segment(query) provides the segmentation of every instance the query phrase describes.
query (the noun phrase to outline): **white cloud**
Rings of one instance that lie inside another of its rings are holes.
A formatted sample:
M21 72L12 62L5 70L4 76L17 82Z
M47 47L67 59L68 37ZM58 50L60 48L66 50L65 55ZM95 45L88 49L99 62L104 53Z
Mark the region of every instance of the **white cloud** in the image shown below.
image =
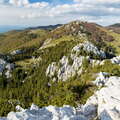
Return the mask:
M48 6L49 4L46 2L38 2L34 3L26 5L26 7L30 7L39 8L43 8Z
M9 0L9 3L16 6L25 6L29 4L29 1L27 0Z
M101 4L102 3L103 4L108 3L109 4L116 3L120 3L120 0L72 0L75 2L84 3L88 3L92 4L90 3L95 4Z
M2 2L0 2L0 17L1 17L0 21L0 25L3 24L9 24L16 25L14 24L23 25L43 25L61 23L65 23L72 20L81 19L87 21L91 21L103 24L106 24L115 22L120 21L120 8L117 6L120 4L120 0L78 0L74 0L74 2L73 4L69 4L57 5L54 6L49 3L45 2L40 2L30 3L30 1L28 0L2 0ZM8 3L6 4L2 4L6 2L4 1L8 1Z
M9 4L16 6L23 7L27 7L38 8L42 8L48 6L48 3L46 2L40 2L30 3L29 0L9 0Z

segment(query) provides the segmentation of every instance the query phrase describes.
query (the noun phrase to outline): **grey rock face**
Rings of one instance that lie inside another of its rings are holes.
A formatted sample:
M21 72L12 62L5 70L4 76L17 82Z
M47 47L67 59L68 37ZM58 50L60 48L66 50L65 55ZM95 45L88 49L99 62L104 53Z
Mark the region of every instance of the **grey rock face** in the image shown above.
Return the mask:
M56 62L52 62L54 63L51 63L48 67L46 71L46 75L52 78L53 76L54 78L55 72L57 72L58 68L56 64Z
M5 74L7 78L10 78L11 76L11 72L13 68L14 70L15 65L14 67L14 64L7 63L5 60L1 59L0 60L0 75L2 75L5 70Z
M100 86L100 87L105 85L108 79L108 76L111 74L104 72L100 72L97 77L95 81L93 83L98 86Z
M88 52L89 54L91 52L96 55L102 58L106 58L106 53L105 55L104 51L100 50L95 46L91 43L87 41L83 43L81 43L79 44L72 49L73 53L74 52L80 53L79 52L81 49L82 47L83 50Z
M2 73L5 68L6 64L7 64L6 61L5 61L2 59L0 59L0 73Z
M84 60L84 59L88 58L83 56L79 57L74 57L72 65L69 64L69 62L68 57L64 56L63 57L59 62L59 66L56 66L56 63L53 62L53 63L49 65L46 71L46 75L50 77L50 78L57 77L58 81L59 80L65 81L71 77L72 77L77 74L79 74L79 76L82 72L82 64Z
M120 56L118 56L113 58L112 57L111 62L114 64L119 64L120 66Z
M46 71L46 76L50 77L53 81L60 80L65 81L70 78L75 76L76 75L80 75L83 71L83 62L86 60L91 64L94 66L97 65L103 65L104 63L104 61L94 60L89 58L91 57L87 56L82 56L77 54L79 53L82 47L85 51L89 52L93 52L96 55L98 55L103 58L107 57L106 56L105 54L102 50L98 50L98 48L91 43L89 42L84 42L86 43L82 43L75 46L72 50L70 56L63 56L61 60L60 59L58 63L54 62L49 65Z
M98 118L101 120L120 120L120 91L119 93L120 87L120 77L113 76L111 77L105 77L108 76L108 73L103 72L104 73L100 72L102 73L99 73L95 81L94 82L97 86L101 86L101 84L104 84L105 86L95 92L93 96L92 96L87 100L86 104L81 106L82 107L77 108L77 110L78 114L82 114L84 116L89 120L92 120L97 117Z
M21 50L15 50L10 53L11 55L15 55L22 54L24 52Z

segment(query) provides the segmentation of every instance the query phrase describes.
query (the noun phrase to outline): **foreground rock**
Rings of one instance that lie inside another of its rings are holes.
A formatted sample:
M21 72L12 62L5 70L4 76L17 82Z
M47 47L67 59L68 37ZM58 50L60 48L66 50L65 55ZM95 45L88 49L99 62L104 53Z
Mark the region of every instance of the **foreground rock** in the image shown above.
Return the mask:
M88 118L89 119L87 120L92 119L96 116L97 117L101 120L120 120L120 77L112 76L114 77L108 77L109 74L107 73L100 73L97 78L94 83L99 86L103 85L102 86L102 88L95 93L92 97L90 97L86 104L79 109L82 114Z
M109 74L107 73L102 73L102 72L98 74L98 76L95 81L94 84L101 87L98 91L96 91L94 95L89 98L85 105L81 105L80 107L76 108L68 106L58 107L50 106L42 108L37 107L36 105L32 104L31 108L27 109L24 109L19 106L16 107L19 112L10 112L7 117L6 119L5 118L3 119L1 118L0 120L91 120L97 119L104 120L120 120L120 77L116 77L116 76L109 77ZM102 84L102 88L101 86Z
M80 115L77 115L75 108L69 106L65 106L58 108L59 107L50 106L42 108L41 109L37 107L37 106L33 104L30 109L26 110L20 109L22 111L18 112L14 113L14 112L9 113L6 120L87 120L84 116Z

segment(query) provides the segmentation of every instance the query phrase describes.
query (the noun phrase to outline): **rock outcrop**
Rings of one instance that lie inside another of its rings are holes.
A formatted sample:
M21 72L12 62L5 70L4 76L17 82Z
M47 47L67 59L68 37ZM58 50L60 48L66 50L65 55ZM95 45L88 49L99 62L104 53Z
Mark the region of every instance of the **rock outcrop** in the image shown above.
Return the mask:
M113 58L112 57L111 61L113 64L117 64L120 65L120 56L118 56Z
M71 58L72 62L72 65L69 64L69 60L68 57L64 56L63 57L59 62L58 64L54 62L48 66L47 70L46 71L46 75L55 81L60 80L65 81L71 77L72 77L77 74L78 75L80 75L82 72L82 64L85 59L88 59L88 57L81 56L79 57L74 57L73 61Z
M97 56L98 56L103 59L106 58L106 55L104 51L100 50L95 46L91 43L87 41L83 43L81 43L79 44L72 49L72 52L77 52L78 53L82 50L86 51L88 53L92 53Z
M49 65L46 71L46 76L50 77L53 81L55 81L60 80L65 81L70 78L76 75L80 75L83 71L83 63L85 60L93 66L93 67L97 65L103 65L104 63L104 61L97 60L93 59L90 59L90 56L87 56L79 55L79 51L80 52L83 50L89 53L90 52L91 52L97 56L101 57L102 59L105 58L106 58L106 53L105 55L104 51L100 50L95 46L91 43L90 42L86 42L75 46L72 50L70 55L68 56L63 56L58 63L54 62Z
M15 55L22 54L24 52L21 50L15 50L10 53L11 55Z
M14 113L14 112L9 113L7 117L7 120L87 120L84 116L80 115L77 115L75 108L68 106L59 107L51 106L46 107L42 108L41 109L37 107L37 106L33 104L30 109L24 110L23 112L23 110L19 112Z
M11 77L11 73L10 73L12 70L12 68L13 70L15 65L13 63L9 63L4 60L0 58L0 75L2 75L4 73L8 79L9 78Z
M107 73L101 73L103 72L99 73L97 78L96 79L94 83L98 86L100 86L100 88L102 83L102 87L102 88L96 92L95 93L92 97L90 97L84 106L83 105L81 109L78 109L84 114L82 115L86 116L86 111L88 110L87 116L88 115L88 120L90 119L92 119L96 116L97 117L101 120L120 120L120 91L119 93L120 89L120 77L113 76L111 77L107 77L110 75ZM91 118L89 116L93 116ZM90 109L87 109L88 108Z

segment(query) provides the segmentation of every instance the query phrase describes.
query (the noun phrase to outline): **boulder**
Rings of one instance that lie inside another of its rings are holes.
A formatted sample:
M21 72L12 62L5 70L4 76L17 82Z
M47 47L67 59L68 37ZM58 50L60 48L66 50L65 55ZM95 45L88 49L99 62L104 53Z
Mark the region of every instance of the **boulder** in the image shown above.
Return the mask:
M113 58L112 57L111 62L114 64L119 64L120 66L120 56L118 56Z
M22 54L24 52L21 50L15 50L10 53L11 55L15 55Z
M5 76L8 78L12 77L11 76L11 71L14 69L15 65L11 63L6 62L4 59L0 59L0 74L1 76L6 69Z
M94 95L89 98L85 105L81 106L83 107L78 110L81 111L84 116L88 118L88 120L93 120L93 118L92 116L96 117L94 116L96 116L101 120L120 120L120 91L119 93L120 89L120 77L112 76L114 77L107 77L106 79L106 73L104 74L105 73L100 73L101 79L100 81L104 80L103 81L102 83L104 83L105 87L102 87L100 90L96 91ZM99 85L98 83L97 85ZM87 111L87 115L86 113ZM92 114L89 114L90 113Z

